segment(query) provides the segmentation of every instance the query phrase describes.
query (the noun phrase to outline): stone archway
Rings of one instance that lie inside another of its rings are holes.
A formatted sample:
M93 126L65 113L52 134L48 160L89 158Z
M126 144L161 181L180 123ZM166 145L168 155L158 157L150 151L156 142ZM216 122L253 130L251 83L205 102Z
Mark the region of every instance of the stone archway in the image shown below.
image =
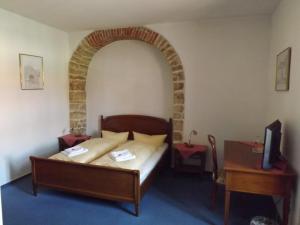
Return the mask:
M174 142L178 142L182 140L184 116L184 73L182 64L180 59L174 48L171 45L163 36L145 27L131 27L127 28L121 28L95 31L84 38L74 52L69 63L69 93L70 115L70 127L73 133L86 133L86 83L88 67L95 53L103 47L115 41L124 40L137 40L145 42L160 50L164 56L168 64L170 65L173 78L173 89L174 93L173 102Z

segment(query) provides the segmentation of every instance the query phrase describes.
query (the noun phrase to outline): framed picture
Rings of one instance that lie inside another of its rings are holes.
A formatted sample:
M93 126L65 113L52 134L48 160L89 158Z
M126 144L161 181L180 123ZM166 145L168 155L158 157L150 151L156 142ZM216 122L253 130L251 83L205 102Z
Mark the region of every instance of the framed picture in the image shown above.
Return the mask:
M21 85L21 89L24 90L30 90L43 89L44 87L43 65L43 58L39 56L30 55L26 54L19 54L20 77Z
M289 89L290 68L291 54L291 49L290 47L281 52L277 55L276 70L276 79L275 90L278 91L288 91Z

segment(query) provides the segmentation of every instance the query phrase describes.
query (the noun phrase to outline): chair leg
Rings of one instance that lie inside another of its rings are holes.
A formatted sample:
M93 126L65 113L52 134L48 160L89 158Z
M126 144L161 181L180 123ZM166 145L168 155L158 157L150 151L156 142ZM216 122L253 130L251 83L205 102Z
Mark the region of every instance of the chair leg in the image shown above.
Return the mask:
M212 207L213 211L216 207L216 197L218 189L218 185L214 182L213 181L212 194L211 192Z

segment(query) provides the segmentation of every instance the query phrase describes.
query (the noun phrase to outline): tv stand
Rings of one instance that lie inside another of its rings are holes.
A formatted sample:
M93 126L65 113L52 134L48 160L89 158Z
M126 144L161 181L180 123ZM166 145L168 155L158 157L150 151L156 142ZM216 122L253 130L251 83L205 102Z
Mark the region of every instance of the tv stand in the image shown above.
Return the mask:
M224 225L229 225L229 218L230 198L231 192L240 192L273 196L279 196L283 198L283 219L281 225L288 225L288 216L289 212L291 191L296 177L296 173L288 164L286 160L281 161L278 165L281 169L274 169L265 170L258 166L261 161L261 155L252 153L252 147L237 141L225 141L224 150L224 169L226 174L225 183L225 188L226 192L225 197L225 202Z

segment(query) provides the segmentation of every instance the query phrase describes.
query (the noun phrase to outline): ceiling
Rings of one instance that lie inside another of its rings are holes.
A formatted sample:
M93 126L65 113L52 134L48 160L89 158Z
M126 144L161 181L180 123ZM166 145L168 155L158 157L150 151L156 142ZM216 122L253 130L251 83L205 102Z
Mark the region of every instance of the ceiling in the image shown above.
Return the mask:
M0 8L8 10L35 20L58 28L67 31L73 31L114 27L118 27L149 24L156 23L196 20L207 18L242 16L271 14L274 10L280 0L67 0L63 1L59 0L0 0Z

